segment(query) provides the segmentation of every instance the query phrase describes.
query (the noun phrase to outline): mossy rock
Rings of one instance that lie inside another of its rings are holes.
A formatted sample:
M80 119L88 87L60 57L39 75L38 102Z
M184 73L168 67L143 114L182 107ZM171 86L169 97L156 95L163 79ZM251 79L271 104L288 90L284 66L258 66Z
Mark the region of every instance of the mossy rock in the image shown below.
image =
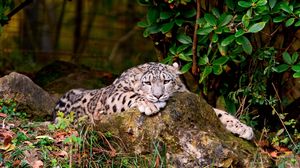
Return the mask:
M169 100L166 108L158 114L150 117L141 115L139 111L134 108L123 113L117 113L112 115L102 116L99 122L96 122L96 129L103 132L108 131L121 138L126 146L127 152L138 154L151 153L153 150L152 142L159 142L158 144L166 147L167 164L171 167L203 167L208 166L227 167L231 166L236 167L247 167L256 165L255 158L258 150L253 143L237 137L232 134L225 129L213 111L212 107L207 104L202 98L192 93L179 93ZM266 165L269 163L265 156L261 156Z

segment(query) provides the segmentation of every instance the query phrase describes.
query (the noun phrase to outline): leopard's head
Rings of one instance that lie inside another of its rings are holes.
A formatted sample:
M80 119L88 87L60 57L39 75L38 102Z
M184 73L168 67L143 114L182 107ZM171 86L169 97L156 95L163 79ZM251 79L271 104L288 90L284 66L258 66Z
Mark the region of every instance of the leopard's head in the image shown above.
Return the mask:
M143 93L143 94L149 101L154 102L163 102L169 99L169 97L173 95L173 93L178 92L182 92L187 90L185 86L182 81L181 82L179 75L182 73L179 71L179 67L177 63L174 63L172 66L159 63L149 63L152 64L146 72L144 72L140 79L141 81L141 85L140 89Z

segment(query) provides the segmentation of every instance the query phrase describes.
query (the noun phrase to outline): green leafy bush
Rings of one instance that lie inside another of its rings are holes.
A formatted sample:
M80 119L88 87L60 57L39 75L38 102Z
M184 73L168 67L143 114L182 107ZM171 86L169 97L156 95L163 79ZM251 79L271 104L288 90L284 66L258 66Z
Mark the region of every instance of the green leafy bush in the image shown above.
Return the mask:
M200 0L169 0L159 1L139 0L140 4L147 6L148 10L145 18L137 24L144 29L143 37L150 37L154 42L156 48L160 53L159 57L163 63L181 62L181 71L185 73L190 71L194 80L187 83L198 84L192 91L198 92L205 96L210 103L215 104L218 98L223 98L226 107L228 111L237 115L247 115L246 120L251 125L258 124L252 121L254 116L259 116L261 112L250 115L250 111L254 111L263 107L269 107L270 111L274 109L281 112L282 101L282 96L279 91L282 87L283 74L290 74L295 78L300 77L299 45L295 47L294 42L296 40L295 33L299 31L300 21L300 2L296 0L226 0L220 1L214 0L210 1Z

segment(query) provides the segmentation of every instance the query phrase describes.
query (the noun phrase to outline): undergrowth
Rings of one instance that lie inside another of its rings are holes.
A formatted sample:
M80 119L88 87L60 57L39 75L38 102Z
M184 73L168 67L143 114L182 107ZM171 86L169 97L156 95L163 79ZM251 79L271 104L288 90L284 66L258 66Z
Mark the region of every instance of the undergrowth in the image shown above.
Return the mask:
M65 116L63 113L58 113L58 118L56 123L44 122L37 122L31 121L24 115L16 110L17 104L12 100L6 100L0 99L0 120L2 124L0 134L1 139L0 148L0 167L5 167L9 168L18 167L59 167L63 168L68 167L120 167L124 168L129 167L166 167L166 147L161 148L160 144L153 142L152 146L154 151L151 153L140 155L126 152L126 146L121 139L110 132L101 132L94 129L93 125L88 124L84 118L74 122L74 113Z

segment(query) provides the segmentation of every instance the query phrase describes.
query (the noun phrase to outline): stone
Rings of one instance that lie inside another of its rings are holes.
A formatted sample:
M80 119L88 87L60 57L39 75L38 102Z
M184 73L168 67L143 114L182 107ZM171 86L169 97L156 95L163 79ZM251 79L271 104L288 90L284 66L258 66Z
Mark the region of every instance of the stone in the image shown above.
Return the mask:
M152 153L154 148L159 149L165 148L165 154L168 167L231 167L248 167L255 166L255 157L257 149L253 143L237 137L232 134L225 129L213 111L212 107L207 104L204 99L193 93L178 93L169 100L165 109L158 114L150 117L142 115L137 109L132 109L122 113L118 113L110 115L101 116L100 120L95 123L95 129L104 132L109 132L121 138L126 147L126 152L131 153L139 154ZM152 144L157 144L156 148ZM267 162L267 159L261 158ZM262 164L260 159L259 164Z
M15 72L11 72L10 74L0 78L0 98L5 99L13 99L17 102L18 106L18 110L20 110L24 111L30 115L43 117L44 116L51 115L53 109L55 105L55 101L51 96L50 94L45 91L40 87L33 82L30 78L24 75Z

